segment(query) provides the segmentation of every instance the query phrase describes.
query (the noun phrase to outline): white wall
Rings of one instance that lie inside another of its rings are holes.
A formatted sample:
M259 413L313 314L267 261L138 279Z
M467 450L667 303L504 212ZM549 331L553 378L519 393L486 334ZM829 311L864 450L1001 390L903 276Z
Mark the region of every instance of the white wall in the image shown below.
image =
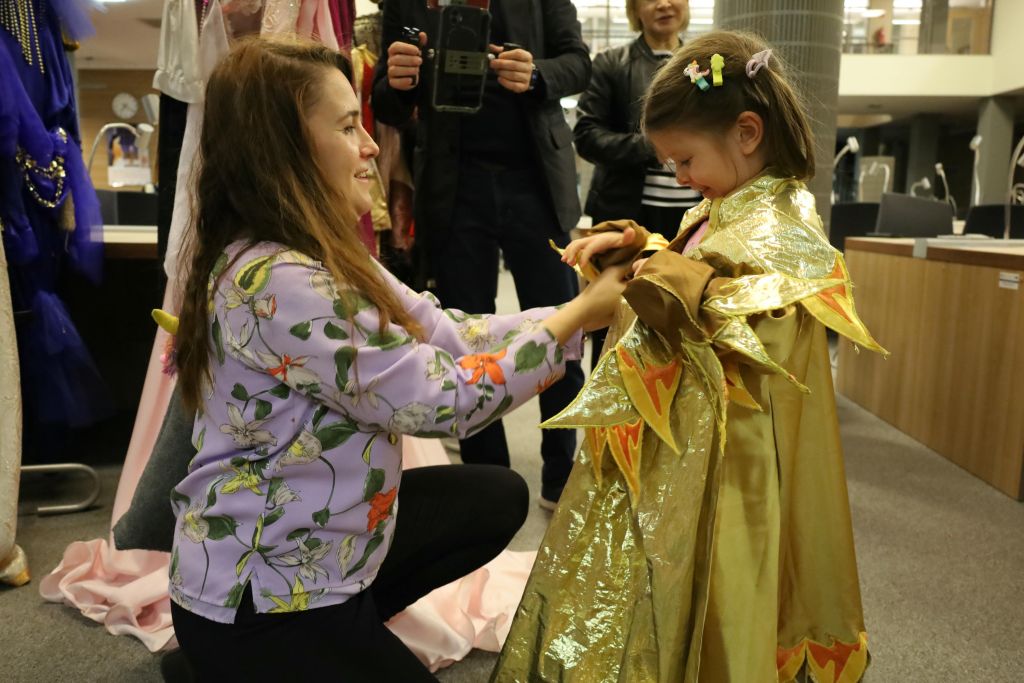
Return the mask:
M841 62L839 92L841 97L987 97L1024 88L1024 0L996 0L994 8L991 55L867 55L843 54Z
M839 90L840 96L955 97L979 97L993 95L995 58L990 55L866 55L844 54L841 60Z
M1024 0L995 0L992 33L992 52L995 60L994 69L995 89L993 94L997 94L1024 89Z

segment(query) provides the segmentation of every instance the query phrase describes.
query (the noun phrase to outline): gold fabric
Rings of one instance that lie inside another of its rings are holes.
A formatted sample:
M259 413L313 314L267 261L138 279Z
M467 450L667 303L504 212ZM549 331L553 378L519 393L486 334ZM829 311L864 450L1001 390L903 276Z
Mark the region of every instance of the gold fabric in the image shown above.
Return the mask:
M768 171L723 199L706 200L686 214L677 239L651 257L625 291L626 302L610 334L604 355L577 399L544 427L586 429L585 443L555 513L492 680L502 682L734 682L791 681L804 670L821 683L850 683L860 680L869 662L824 323L866 348L882 352L856 314L850 282L841 255L829 246L806 186ZM681 255L690 232L707 219L710 224L699 246Z

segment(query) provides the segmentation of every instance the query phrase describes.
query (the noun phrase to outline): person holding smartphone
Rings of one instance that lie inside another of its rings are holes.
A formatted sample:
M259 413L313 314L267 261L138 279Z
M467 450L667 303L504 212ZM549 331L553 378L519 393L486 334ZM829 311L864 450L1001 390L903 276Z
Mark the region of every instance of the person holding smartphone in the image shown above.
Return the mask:
M424 282L434 281L441 304L475 314L494 313L500 250L513 276L521 308L562 304L577 292L576 277L549 247L550 240L564 247L580 216L572 135L560 106L560 98L586 89L592 65L571 0L492 0L489 7L491 52L481 109L473 114L434 110L432 105L435 53L440 49L437 11L429 11L423 0L388 0L384 6L382 44L388 53L376 70L372 105L378 121L401 127L416 118L417 140L414 158L416 249ZM571 468L577 440L573 431L544 432L540 451L543 459L541 505L553 509ZM509 451L501 421L460 443L463 462L509 465ZM578 362L570 362L565 377L540 396L542 420L553 416L562 410L582 387L583 374ZM496 341L486 324L479 324L472 342L483 349ZM418 45L403 39L403 27L421 27Z

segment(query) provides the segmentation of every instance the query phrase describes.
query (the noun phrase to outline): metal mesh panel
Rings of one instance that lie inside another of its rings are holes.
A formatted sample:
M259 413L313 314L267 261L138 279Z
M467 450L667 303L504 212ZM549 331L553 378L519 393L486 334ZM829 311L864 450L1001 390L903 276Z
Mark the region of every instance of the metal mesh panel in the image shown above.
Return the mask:
M768 41L787 64L794 85L805 101L816 143L815 153L817 173L809 184L827 229L832 185L832 161L835 146L838 87L843 19L843 0L715 0L715 28L751 31Z

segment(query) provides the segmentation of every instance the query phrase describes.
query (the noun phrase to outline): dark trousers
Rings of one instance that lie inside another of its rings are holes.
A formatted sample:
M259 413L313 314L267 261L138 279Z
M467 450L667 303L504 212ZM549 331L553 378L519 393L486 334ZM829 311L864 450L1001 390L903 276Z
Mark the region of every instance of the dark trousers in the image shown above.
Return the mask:
M682 216L690 207L658 207L642 205L640 225L651 232L661 234L671 242L675 237L679 229ZM607 328L591 332L592 346L591 369L595 369L601 357L601 352L607 336ZM607 220L614 220L620 217L593 217L594 225Z
M461 173L453 218L443 243L433 250L439 297L443 305L470 313L494 313L497 293L499 248L513 277L521 309L563 304L578 293L576 275L549 246L549 239L564 247L570 236L560 231L539 173L535 168L502 170L467 162ZM542 496L552 500L557 499L571 469L576 445L575 430L544 430L542 437ZM460 443L463 462L509 465L509 454L503 424L499 420ZM547 419L557 414L577 395L583 384L583 373L578 361L567 362L566 376L540 395L541 418Z
M426 594L481 567L502 551L527 518L528 490L521 476L507 469L489 466L441 466L412 469L403 474L393 542L372 586L341 604L282 614L255 614L248 587L233 624L216 623L171 604L175 632L196 681L265 681L269 683L322 679L347 682L430 681L436 680L404 644L383 625L386 620Z

